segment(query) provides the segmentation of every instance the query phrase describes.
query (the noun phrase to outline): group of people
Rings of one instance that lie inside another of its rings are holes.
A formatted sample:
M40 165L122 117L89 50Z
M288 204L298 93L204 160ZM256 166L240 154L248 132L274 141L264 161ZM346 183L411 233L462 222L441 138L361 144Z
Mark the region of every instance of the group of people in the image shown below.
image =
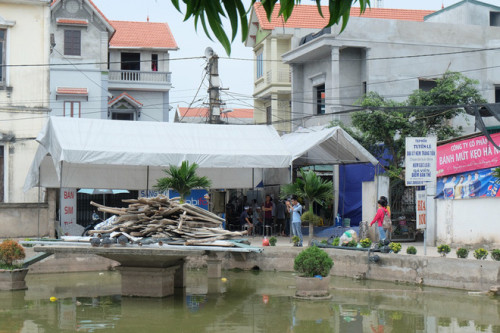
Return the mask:
M302 239L303 239L300 227L301 223L302 207L294 195L290 201L279 200L275 205L270 195L266 195L264 203L260 206L258 205L256 200L254 198L252 206L245 206L241 214L239 219L241 227L247 229L249 234L259 233L264 234L264 227L268 227L272 230L275 225L276 229L281 236L288 236L289 232L289 226L287 222L291 217L291 228L293 235L299 236L300 240L299 246L302 246Z

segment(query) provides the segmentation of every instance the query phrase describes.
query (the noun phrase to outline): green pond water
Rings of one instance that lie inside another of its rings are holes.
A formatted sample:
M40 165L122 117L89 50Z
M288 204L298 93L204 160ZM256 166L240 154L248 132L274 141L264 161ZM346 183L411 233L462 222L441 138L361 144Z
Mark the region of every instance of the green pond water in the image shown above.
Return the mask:
M159 299L120 296L120 276L118 272L49 274L27 274L28 290L11 292L0 291L0 332L145 332L365 332L369 333L408 332L500 332L500 299L453 290L331 277L332 299L323 301L307 301L294 298L295 275L290 273L256 272L223 272L224 279L207 279L205 270L188 271L186 289L177 290L175 296Z

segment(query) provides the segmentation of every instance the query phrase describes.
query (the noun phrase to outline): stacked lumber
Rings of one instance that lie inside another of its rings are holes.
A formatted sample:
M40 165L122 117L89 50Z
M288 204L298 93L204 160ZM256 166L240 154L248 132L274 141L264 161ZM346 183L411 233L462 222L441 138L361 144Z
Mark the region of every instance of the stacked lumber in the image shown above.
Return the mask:
M108 207L91 201L91 205L97 207L99 211L113 214L117 216L108 230L93 230L88 233L92 234L121 233L133 237L148 237L160 239L170 239L176 241L183 240L185 245L204 245L208 243L245 235L247 231L241 232L232 232L221 228L224 220L215 214L193 205L179 202L179 198L170 199L161 195L153 198L126 199L122 201L129 204L127 208L120 208Z

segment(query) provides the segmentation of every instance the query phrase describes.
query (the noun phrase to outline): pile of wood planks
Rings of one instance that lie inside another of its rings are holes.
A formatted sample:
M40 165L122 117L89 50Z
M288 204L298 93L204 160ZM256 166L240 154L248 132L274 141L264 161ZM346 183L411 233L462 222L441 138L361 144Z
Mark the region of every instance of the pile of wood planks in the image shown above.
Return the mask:
M215 214L193 205L179 202L179 198L170 199L161 195L153 198L127 199L122 201L130 204L127 208L112 208L91 202L99 211L117 215L114 221L107 230L94 230L89 232L93 234L100 234L120 232L133 237L149 237L161 239L183 240L185 245L194 245L201 244L206 245L211 242L243 236L247 232L232 232L221 228L224 220Z

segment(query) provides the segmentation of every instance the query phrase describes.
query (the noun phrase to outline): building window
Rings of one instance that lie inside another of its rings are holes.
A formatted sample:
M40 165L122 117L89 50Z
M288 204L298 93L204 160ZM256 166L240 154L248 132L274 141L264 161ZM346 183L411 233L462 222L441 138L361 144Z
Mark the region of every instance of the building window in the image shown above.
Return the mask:
M325 84L323 84L315 87L316 93L315 92L316 100L316 111L318 115L323 114L325 114L326 109L325 100Z
M261 78L263 75L263 52L261 51L257 54L256 59L256 75L257 79Z
M135 120L134 113L132 112L111 112L111 118L114 120L124 120L131 121Z
M494 26L499 27L500 25L500 12L492 12L494 11L490 12L490 26Z
M429 91L436 87L437 85L437 83L435 79L419 79L419 90L428 91Z
M5 67L5 57L6 51L5 53L6 43L5 45L6 30L2 29L0 29L0 67L1 65L0 74L0 85L4 85L5 83L5 72L6 74Z
M64 104L63 116L66 117L73 117L80 118L81 116L81 102L77 101L65 101Z
M267 125L271 125L272 123L272 108L271 106L267 106L266 109L266 123Z
M158 71L158 54L152 54L151 66L151 70L155 72Z
M69 29L64 31L64 55L76 56L80 56L81 54L81 31L79 30L69 30Z
M500 86L496 86L495 89L495 103L500 103Z
M128 53L124 52L122 53L121 54L121 70L129 70L140 71L140 53Z

